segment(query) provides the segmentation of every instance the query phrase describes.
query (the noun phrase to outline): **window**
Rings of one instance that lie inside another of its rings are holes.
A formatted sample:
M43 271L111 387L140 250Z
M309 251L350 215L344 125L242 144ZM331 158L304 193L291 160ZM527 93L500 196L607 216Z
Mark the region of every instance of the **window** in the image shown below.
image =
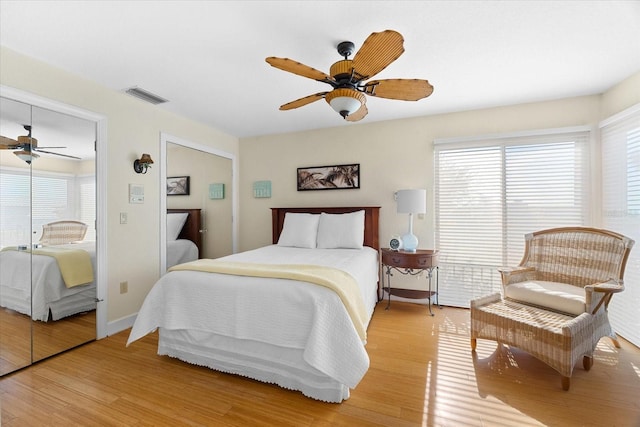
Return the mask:
M534 134L491 137L453 141L435 141L435 193L436 245L441 253L439 271L440 303L468 308L470 299L500 291L500 278L497 267L518 264L524 252L524 235L540 229L563 226L588 224L588 149L589 133L586 129L542 132Z
M85 240L96 240L96 230L95 226L96 212L96 199L95 176L91 176L87 177L79 178L79 193L80 197L79 210L79 220L87 224L88 228L85 236Z
M95 237L95 231L93 226L95 219L95 189L94 178L84 180L80 180L80 191L76 191L76 178L71 175L55 173L35 172L29 173L30 170L6 168L0 171L0 219L2 223L0 227L0 247L21 245L38 242L41 236L43 225L53 221L78 218L89 225L86 238L91 240L90 233ZM35 234L31 234L32 228Z
M609 314L614 329L621 335L640 347L640 316L637 311L640 306L640 104L601 123L603 195L603 227L618 232L635 240L635 245L630 254L624 276L626 287L622 294L614 296L610 305Z

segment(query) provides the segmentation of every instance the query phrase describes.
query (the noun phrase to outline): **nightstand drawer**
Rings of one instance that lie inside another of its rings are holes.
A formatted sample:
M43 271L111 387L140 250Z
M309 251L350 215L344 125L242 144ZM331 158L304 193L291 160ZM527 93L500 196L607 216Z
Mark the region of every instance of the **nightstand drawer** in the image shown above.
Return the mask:
M382 264L389 265L400 268L420 269L436 267L438 264L438 251L432 250L419 250L415 253L411 253L399 251L398 252L383 250L382 253Z

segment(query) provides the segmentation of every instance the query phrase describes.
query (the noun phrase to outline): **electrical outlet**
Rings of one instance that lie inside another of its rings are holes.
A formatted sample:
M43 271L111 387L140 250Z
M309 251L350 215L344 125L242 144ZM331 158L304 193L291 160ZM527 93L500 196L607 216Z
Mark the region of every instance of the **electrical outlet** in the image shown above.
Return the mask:
M121 212L120 215L120 224L127 224L128 217L126 212Z
M122 281L124 282L120 282L120 294L124 294L128 292L128 282L126 281Z

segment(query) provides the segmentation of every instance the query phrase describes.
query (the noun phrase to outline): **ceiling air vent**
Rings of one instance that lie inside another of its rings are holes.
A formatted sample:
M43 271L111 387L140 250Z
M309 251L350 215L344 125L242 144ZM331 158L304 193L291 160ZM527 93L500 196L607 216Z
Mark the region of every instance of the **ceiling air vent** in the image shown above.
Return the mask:
M159 96L138 87L132 87L125 90L126 93L130 95L150 103L155 105L164 103L169 101L165 99L160 97Z

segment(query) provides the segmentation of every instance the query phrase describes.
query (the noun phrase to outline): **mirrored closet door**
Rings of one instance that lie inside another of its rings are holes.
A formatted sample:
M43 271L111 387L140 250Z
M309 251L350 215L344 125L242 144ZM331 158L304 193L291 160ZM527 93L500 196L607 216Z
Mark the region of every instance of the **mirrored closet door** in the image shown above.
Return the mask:
M95 339L96 335L96 186L95 161L96 123L5 98L0 98L0 249L0 376L37 361Z

